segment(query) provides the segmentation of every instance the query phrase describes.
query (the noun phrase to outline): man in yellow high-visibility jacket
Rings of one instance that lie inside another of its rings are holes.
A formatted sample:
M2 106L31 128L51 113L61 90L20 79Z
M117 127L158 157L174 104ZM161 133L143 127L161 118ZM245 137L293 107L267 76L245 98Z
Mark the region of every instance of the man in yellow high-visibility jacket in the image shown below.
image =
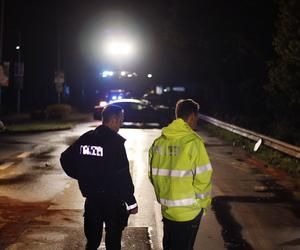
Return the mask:
M164 228L163 244L164 250L188 250L192 249L200 223L201 217L211 202L211 186L212 168L204 144L204 140L193 130L197 127L199 104L190 99L177 101L176 108L176 119L166 127L162 129L162 135L154 141L149 151L149 178L154 187L156 197L161 206Z

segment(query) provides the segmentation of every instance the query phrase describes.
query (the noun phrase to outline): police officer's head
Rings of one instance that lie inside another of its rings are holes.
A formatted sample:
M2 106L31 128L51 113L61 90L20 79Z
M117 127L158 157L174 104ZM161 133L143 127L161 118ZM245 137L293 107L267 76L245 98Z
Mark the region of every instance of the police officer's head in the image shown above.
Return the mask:
M198 117L198 113L199 107L200 107L198 103L191 99L181 99L176 103L176 107L175 112L176 118L180 118L187 122L192 129L194 129L197 127Z
M105 125L117 133L123 122L124 117L124 113L123 109L119 106L115 105L109 105L105 107L104 108L102 112L102 124Z

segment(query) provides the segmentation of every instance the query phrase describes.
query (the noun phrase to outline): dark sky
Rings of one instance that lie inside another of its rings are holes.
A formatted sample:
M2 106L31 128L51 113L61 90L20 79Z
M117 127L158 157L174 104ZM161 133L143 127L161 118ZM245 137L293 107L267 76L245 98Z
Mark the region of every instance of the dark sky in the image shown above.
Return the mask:
M59 1L17 0L5 0L5 19L3 59L12 62L17 59L15 47L18 41L18 32L21 32L22 59L25 64L25 79L23 93L25 103L29 106L44 106L46 101L50 102L55 94L53 83L54 70L57 68L58 40L60 41L60 59L61 67L66 71L66 80L73 88L73 93L80 95L83 88L85 92L93 92L99 85L98 72L106 67L107 61L97 56L90 42L97 32L108 31L118 28L128 29L135 34L143 45L138 59L123 66L128 69L136 71L141 74L151 71L155 77L152 82L192 82L212 80L217 73L224 74L222 64L237 64L238 59L254 64L254 72L264 78L265 62L272 56L272 37L274 30L274 22L276 15L276 7L273 0L243 0L161 1L95 1L63 0ZM248 77L249 64L239 70ZM7 99L11 95L15 94L12 88L4 93ZM227 73L226 78L243 77ZM114 26L108 27L112 22Z

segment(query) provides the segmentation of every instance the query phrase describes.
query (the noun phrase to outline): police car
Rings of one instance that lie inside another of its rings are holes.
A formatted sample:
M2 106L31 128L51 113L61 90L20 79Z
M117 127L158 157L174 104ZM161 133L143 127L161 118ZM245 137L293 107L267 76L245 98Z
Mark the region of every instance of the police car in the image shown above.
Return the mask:
M124 125L136 125L136 124L148 126L154 125L161 126L166 126L173 119L167 110L158 108L154 108L148 101L141 99L136 99L130 98L132 99L123 99L111 101L109 103L102 101L98 102L100 103L94 107L94 120L102 120L101 113L105 106L114 104L119 106L124 109Z

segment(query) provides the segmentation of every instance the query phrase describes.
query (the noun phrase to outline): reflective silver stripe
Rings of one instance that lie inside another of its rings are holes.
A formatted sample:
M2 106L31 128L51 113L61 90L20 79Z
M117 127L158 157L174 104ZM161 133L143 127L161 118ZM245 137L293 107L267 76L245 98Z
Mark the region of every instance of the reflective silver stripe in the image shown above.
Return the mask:
M170 207L185 206L194 204L196 202L194 198L187 198L189 199L174 200L160 199L160 203L165 206Z
M210 196L211 194L210 190L209 192L202 194L197 194L196 192L196 197L199 199L204 199Z
M188 176L192 176L193 174L191 170L172 170L166 169L152 168L152 175L165 176L174 176L179 177Z
M194 170L172 170L168 169L152 168L152 175L163 176L171 176L180 177L189 176L193 176L193 173L198 174L203 173L203 172L212 170L212 168L211 164L209 164L202 166L198 167Z
M134 204L129 206L127 206L127 210L131 210L137 207L137 203Z
M195 174L198 174L203 173L203 172L212 170L212 167L210 163L209 164L202 166L197 167L195 170Z

